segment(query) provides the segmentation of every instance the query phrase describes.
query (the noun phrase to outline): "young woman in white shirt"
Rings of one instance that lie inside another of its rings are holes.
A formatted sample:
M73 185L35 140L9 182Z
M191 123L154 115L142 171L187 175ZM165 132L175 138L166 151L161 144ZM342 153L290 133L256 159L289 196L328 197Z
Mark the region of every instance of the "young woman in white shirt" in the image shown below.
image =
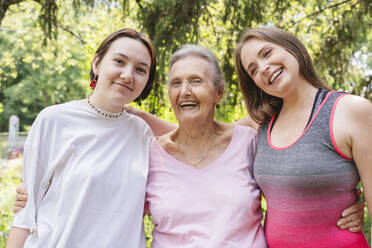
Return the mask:
M153 133L143 120L126 112L122 106L136 100L145 99L152 89L156 65L154 48L149 39L141 33L131 29L121 29L108 36L97 49L92 63L91 74L93 93L86 99L74 101L48 107L41 111L32 126L24 147L23 181L28 190L29 198L26 207L16 214L6 247L145 247L145 240L142 222L148 164L148 142Z

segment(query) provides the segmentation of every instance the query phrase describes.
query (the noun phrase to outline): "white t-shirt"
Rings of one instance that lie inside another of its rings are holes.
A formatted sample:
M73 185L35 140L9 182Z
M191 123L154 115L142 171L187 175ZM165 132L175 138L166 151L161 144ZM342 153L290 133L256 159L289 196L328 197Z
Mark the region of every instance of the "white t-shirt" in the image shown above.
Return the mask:
M66 247L70 248L79 247L126 247L130 248L145 247L145 239L142 222L144 202L148 169L149 139L152 135L151 130L143 120L126 112L118 119L107 118L100 115L84 103L76 101L48 107L41 111L32 126L24 147L23 176L23 181L28 190L29 197L26 207L15 216L13 226L23 228L30 229L31 233L25 243L25 247Z

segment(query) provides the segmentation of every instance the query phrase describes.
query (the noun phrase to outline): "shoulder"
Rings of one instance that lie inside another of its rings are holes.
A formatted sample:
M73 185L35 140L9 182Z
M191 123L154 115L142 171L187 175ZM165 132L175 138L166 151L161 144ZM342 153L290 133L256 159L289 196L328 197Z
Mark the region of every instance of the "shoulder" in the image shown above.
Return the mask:
M242 126L247 126L252 128L256 130L258 130L259 126L258 123L255 122L250 116L251 115L248 115L243 118L235 122L235 124Z
M41 111L40 111L35 120L34 124L36 123L40 123L57 121L61 119L63 119L64 113L68 113L74 105L75 101L71 101L73 102L69 102L60 104L53 105L46 107Z
M176 134L177 130L178 129L174 130L166 134L160 136L156 138L156 139L158 143L161 147L166 147L166 146L174 144L173 140L172 142L172 136L173 138Z
M72 101L64 103L49 106L44 108L38 115L39 116L45 118L57 117L61 114L70 110L76 105L76 101ZM57 114L59 115L56 115Z
M256 130L253 128L249 126L243 126L237 125L235 128L235 132L237 132L240 136L243 135L248 136L253 138L254 137L257 135L257 130Z
M362 97L357 96L353 95L345 95L340 99L337 108L341 111L339 112L343 113L349 117L358 119L360 118L364 119L368 117L371 117L372 113L372 105L370 101Z
M358 96L350 95L345 95L340 98L338 102L335 106L333 121L334 135L335 135L336 143L343 144L343 142L350 147L353 143L359 139L363 138L363 136L371 130L372 126L372 105L369 100Z
M140 132L147 134L149 134L145 136L147 136L153 137L154 136L151 130L151 129L147 123L141 118L133 114L126 112L125 114L127 118L126 118L129 122L132 125Z

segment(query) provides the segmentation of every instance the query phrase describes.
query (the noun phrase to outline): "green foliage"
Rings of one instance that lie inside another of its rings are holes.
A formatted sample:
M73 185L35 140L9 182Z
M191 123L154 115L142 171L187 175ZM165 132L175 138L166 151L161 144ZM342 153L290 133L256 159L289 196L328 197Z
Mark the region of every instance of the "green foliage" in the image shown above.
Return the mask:
M19 115L24 128L30 125L38 112L45 106L85 96L89 79L88 75L90 64L95 48L106 35L119 28L127 26L142 30L152 38L157 54L157 74L154 89L147 100L142 102L141 108L152 113L165 113L169 108L166 91L168 60L171 54L184 43L198 43L210 48L218 56L226 83L225 95L216 114L218 120L232 122L246 114L235 71L233 57L235 46L245 28L261 25L273 25L281 27L295 34L304 42L313 58L318 72L332 88L343 90L372 99L371 69L372 61L370 41L372 37L371 26L371 3L367 0L339 0L335 1L317 0L304 1L274 0L267 1L221 0L192 0L182 1L176 0L132 1L126 0L118 1L106 0L97 2L93 0L70 0L62 2L47 0L33 2L18 0L22 4L8 6L0 33L0 102L3 106L0 112L0 130L6 131L8 117L15 112ZM49 40L46 45L42 42L46 36Z
M0 247L5 247L6 243L7 237L9 233L12 221L14 215L12 211L15 199L15 190L17 186L21 184L21 159L15 159L17 160L3 161L0 162L0 190L1 194L0 201Z
M152 216L148 215L145 215L144 220L144 228L146 236L146 247L149 248L151 247L152 240L153 240L152 236L152 232L154 228L154 225L152 220Z
M0 130L7 131L7 121L12 114L19 116L23 125L21 129L32 123L39 111L49 105L60 103L74 99L83 97L85 94L85 88L80 84L82 75L81 63L83 64L85 58L78 47L74 46L69 41L69 37L62 36L57 40L50 42L48 46L44 47L39 41L43 39L43 34L28 17L32 16L31 4L28 3L18 9L10 11L10 15L19 13L19 11L24 11L24 15L17 20L26 28L33 28L33 32L24 32L13 29L0 34L0 55L1 59L0 64L1 69L0 74L0 101L3 106L3 110L0 114L0 118L5 121L0 122Z
M369 213L368 212L367 208L366 206L364 210L365 214L365 223L363 228L363 232L368 242L371 248L371 218Z

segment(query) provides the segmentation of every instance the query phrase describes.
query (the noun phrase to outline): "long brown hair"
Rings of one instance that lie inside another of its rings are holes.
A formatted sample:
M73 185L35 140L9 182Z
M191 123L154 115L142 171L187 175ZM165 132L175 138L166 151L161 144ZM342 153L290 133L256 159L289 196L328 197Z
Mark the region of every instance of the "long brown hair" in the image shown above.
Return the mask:
M134 39L139 41L145 45L150 55L151 59L151 64L149 73L149 77L145 87L139 96L134 100L138 101L143 100L148 96L151 91L153 86L156 69L156 61L155 50L150 39L142 33L129 28L123 28L111 34L105 38L96 51L94 55L98 58L96 62L98 64L100 63L114 41L119 38L126 37ZM92 61L90 76L92 81L95 76L97 80L99 75L95 75L93 71L93 63Z
M329 89L319 78L316 73L311 59L305 47L298 38L279 28L271 27L261 27L249 29L243 34L241 41L237 46L235 52L235 64L238 75L240 85L242 92L249 114L257 123L261 124L269 121L271 117L278 114L282 106L283 99L267 94L256 85L242 64L241 55L243 45L249 40L256 38L262 40L281 46L295 57L299 65L299 73L308 81L317 88Z

